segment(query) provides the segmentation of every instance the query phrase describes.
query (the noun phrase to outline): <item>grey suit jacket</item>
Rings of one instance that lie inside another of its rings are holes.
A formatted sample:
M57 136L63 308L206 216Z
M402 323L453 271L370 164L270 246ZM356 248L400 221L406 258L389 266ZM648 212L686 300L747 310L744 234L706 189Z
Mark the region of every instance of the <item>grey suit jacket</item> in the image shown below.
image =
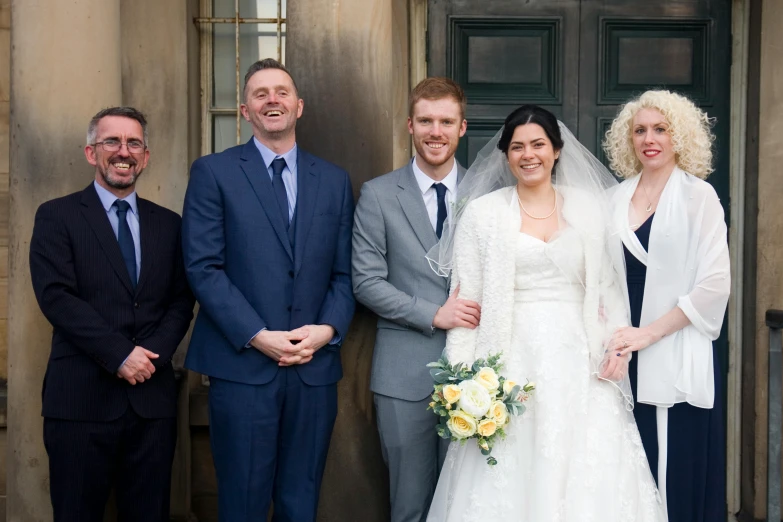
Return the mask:
M438 241L428 216L421 192L416 182L411 163L403 167L367 182L362 187L355 214L353 231L352 282L356 299L379 316L372 366L371 389L375 393L406 400L422 400L432 392L433 382L426 364L439 358L445 346L446 331L431 328L436 311L448 299L448 281L431 270L425 255ZM466 171L458 165L460 180Z

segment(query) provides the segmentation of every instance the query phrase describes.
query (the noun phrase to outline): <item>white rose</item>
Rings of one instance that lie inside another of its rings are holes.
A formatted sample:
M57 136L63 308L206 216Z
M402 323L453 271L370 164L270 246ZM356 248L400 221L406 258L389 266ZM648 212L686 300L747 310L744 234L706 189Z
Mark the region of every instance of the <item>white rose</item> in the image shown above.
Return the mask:
M463 439L471 437L476 433L477 425L476 421L474 418L462 411L458 410L450 413L450 417L447 422L447 426L455 438L459 439Z
M491 406L492 399L487 389L474 380L465 380L458 385L462 393L458 403L459 407L467 413L478 419L485 415Z
M493 393L499 388L499 379L495 371L489 367L482 367L476 374L473 379L484 387L484 388Z

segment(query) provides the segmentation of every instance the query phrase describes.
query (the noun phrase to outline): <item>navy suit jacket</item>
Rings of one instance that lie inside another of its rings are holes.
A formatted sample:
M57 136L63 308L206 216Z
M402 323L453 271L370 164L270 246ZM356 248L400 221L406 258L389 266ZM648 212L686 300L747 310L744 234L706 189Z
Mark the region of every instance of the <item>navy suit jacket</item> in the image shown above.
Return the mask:
M37 210L30 248L30 266L32 283L40 308L53 327L52 346L43 386L43 416L80 421L109 421L119 418L130 406L141 416L147 418L176 417L177 390L171 359L193 316L194 299L186 280L180 244L181 220L176 213L138 197L141 250L141 264L137 286L134 290L114 232L94 186L91 182L84 191L46 202ZM115 374L136 344L159 354L159 358L151 361L157 370L150 380L132 386Z
M351 286L351 233L353 217L353 197L349 176L344 170L299 149L297 164L298 195L293 223L293 247L274 196L271 179L252 138L248 143L200 158L193 163L183 210L183 248L187 277L200 305L185 364L191 370L214 377L249 384L265 384L273 379L278 369L275 361L246 344L263 328L271 330L291 330L307 324L330 324L341 338L345 338L355 307ZM311 386L336 383L342 375L338 345L326 345L317 352L309 363L295 366L302 380Z

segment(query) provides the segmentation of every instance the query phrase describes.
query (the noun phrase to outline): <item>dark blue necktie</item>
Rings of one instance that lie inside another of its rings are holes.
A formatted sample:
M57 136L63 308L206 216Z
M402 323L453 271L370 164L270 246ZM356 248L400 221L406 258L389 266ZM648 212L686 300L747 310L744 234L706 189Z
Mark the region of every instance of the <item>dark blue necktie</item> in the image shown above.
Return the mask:
M134 241L126 217L131 205L126 201L117 199L113 205L117 208L118 224L118 233L117 238L123 258L131 280L132 288L135 290L137 283L137 271L135 249Z
M445 198L447 190L447 187L441 183L434 183L433 186L435 188L437 195L437 202L438 208L437 213L436 236L440 239L442 234L444 222L447 216L447 211Z
M273 189L287 230L289 226L289 220L288 199L285 185L281 175L286 165L285 159L281 158L276 158L271 164L273 172L273 180L272 178Z

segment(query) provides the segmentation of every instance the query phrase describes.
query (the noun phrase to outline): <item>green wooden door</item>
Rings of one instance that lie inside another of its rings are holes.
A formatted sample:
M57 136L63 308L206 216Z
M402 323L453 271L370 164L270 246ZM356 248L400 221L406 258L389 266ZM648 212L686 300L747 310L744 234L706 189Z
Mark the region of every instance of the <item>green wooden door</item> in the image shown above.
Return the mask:
M592 153L605 160L599 143L621 104L649 88L667 88L687 95L716 119L715 170L710 179L722 201L728 223L729 199L730 59L731 55L730 0L428 0L428 75L452 77L464 87L468 98L468 130L457 154L461 163L468 166L483 145L499 129L506 115L519 104L536 103L554 112ZM727 328L724 323L723 334L716 344L724 375L728 367Z

